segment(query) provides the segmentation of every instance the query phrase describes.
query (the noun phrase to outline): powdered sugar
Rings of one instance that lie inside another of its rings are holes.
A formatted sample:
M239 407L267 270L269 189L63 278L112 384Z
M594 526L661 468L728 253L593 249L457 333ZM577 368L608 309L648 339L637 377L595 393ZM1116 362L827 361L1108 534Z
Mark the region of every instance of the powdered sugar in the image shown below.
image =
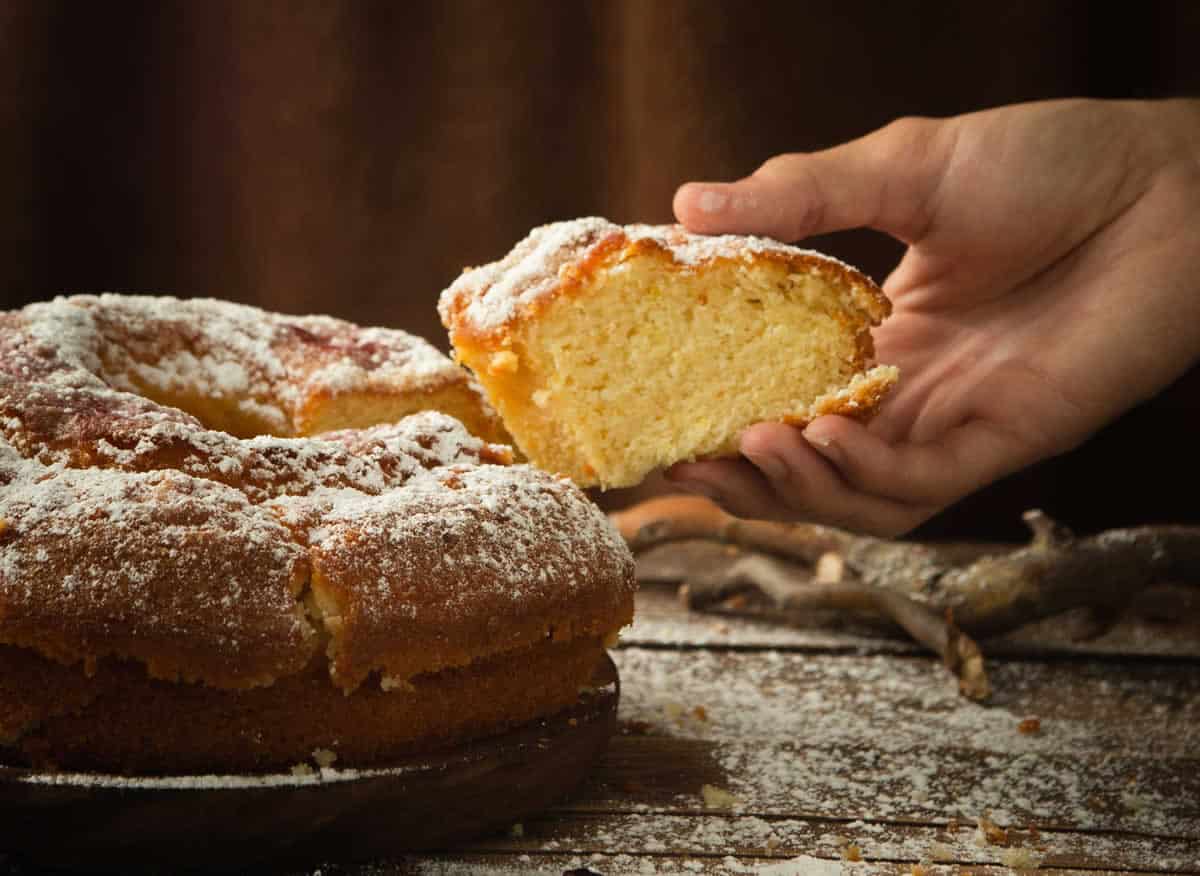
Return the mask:
M320 526L311 532L311 542L319 551L340 551L343 540L379 540L398 547L414 541L447 545L434 559L439 577L462 578L461 586L445 586L446 599L466 600L480 570L499 576L506 584L496 594L517 603L529 596L529 590L553 582L556 588L572 589L583 571L604 562L606 556L624 559L623 543L600 510L591 504L573 501L573 486L520 464L509 467L492 466L452 467L424 472L408 481L403 488L374 498L348 492L334 496ZM400 549L380 552L369 562L380 565L379 574L372 576L379 586L389 589L410 578L415 570L413 552ZM493 539L504 541L504 552L496 551ZM483 535L482 539L464 538L468 533ZM545 525L550 519L559 524L551 529Z
M67 469L22 459L0 439L0 518L6 522L0 559L0 594L6 643L35 645L66 663L111 653L143 659L161 677L208 677L226 684L259 682L279 672L298 670L316 638L295 603L296 589L308 561L281 524L236 489L171 471L141 473L99 469ZM216 655L209 664L188 658L189 652L208 650Z
M166 776L128 776L109 774L58 772L31 772L20 777L20 781L25 784L104 789L132 789L148 791L169 790L187 790L192 791L306 787L347 782L391 776L399 777L411 772L416 768L342 769L327 766L295 770L284 773L252 774L221 774Z
M690 232L678 225L638 225L625 226L624 231L631 242L650 241L668 251L678 264L694 267L719 259L745 260L754 256L772 253L780 255L805 257L854 271L850 266L822 253L792 246L770 238L742 235L703 235Z
M333 497L310 536L314 567L328 588L339 594L339 624L357 643L336 636L332 649L335 676L355 683L369 668L379 666L401 679L412 671L389 662L397 638L424 636L470 614L470 606L486 604L491 615L521 623L525 617L562 616L562 604L604 603L601 614L610 616L633 595L632 565L624 544L603 513L580 496L574 485L524 466L448 466L418 473L400 489L372 499L345 493ZM475 647L513 635L498 624L481 624Z
M465 385L466 375L425 342L396 331L362 330L326 317L283 317L228 303L104 295L63 298L0 317L0 641L35 648L66 663L113 654L145 660L155 675L237 685L264 683L304 666L317 642L317 631L301 606L312 561L357 568L344 582L359 609L385 630L391 617L412 617L411 595L390 590L401 570L437 567L446 552L432 532L461 544L455 577L428 583L438 604L462 618L492 599L512 600L532 590L558 598L615 583L632 589L632 560L604 516L575 488L526 467L508 468L511 452L475 438L457 420L432 411L396 423L302 439L264 435L246 440L204 427L197 418L142 396L164 394L257 410L260 421L287 426L312 393L418 391L450 381ZM386 591L388 602L372 603L372 596Z
M425 340L398 330L364 329L326 316L290 317L224 301L106 294L98 296L80 295L29 306L21 312L23 328L36 343L55 352L68 369L94 375L113 388L139 394L193 394L230 402L265 420L273 432L288 434L299 404L311 393L341 394L376 387L412 391L465 382L464 373Z
M445 324L449 325L450 313L466 303L465 316L479 331L490 331L508 321L524 306L549 292L558 283L559 269L605 237L620 234L621 228L603 219L591 217L537 227L500 261L464 272L442 295L439 301L439 311Z
M815 816L927 821L954 817L970 821L987 812L999 823L1095 830L1129 830L1171 836L1193 836L1200 827L1192 801L1200 791L1195 774L1183 767L1194 759L1200 697L1181 700L1179 672L1159 680L1153 670L1134 668L1118 679L1109 664L1073 674L1072 688L1040 664L993 664L993 683L1006 700L989 708L966 701L932 660L779 653L724 654L704 651L667 652L625 648L615 654L623 679L623 717L709 744L722 776L713 780L743 801L744 811L772 815L802 812ZM1087 714L1103 711L1108 701L1132 718L1103 725L1074 714L1085 703ZM1020 734L1017 724L1033 710L1042 716L1040 733ZM707 720L699 721L670 707L704 705ZM1135 789L1148 798L1129 807L1122 797ZM1045 690L1056 684L1055 709L1046 701ZM1143 751L1147 738L1155 740L1153 753Z
M443 323L451 328L461 325L476 333L487 334L497 331L541 299L554 293L570 266L587 258L596 248L613 241L627 244L650 243L661 248L679 265L694 268L719 259L748 260L768 253L805 262L806 270L838 269L864 284L870 282L850 266L815 251L797 248L768 238L732 235L707 236L689 232L680 226L631 225L621 226L602 218L588 217L536 227L501 260L468 270L441 294L439 310Z

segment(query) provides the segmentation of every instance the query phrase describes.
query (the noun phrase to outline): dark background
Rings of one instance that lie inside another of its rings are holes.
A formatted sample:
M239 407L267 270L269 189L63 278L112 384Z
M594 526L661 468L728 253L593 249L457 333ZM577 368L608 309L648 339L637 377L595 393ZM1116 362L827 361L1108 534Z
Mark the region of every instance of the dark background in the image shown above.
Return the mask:
M1200 93L1200 3L1003 2L999 3L761 2L658 0L598 2L301 2L87 3L43 0L0 4L0 306L13 307L63 291L123 290L224 297L287 312L327 312L357 321L403 327L446 345L433 304L461 267L497 258L536 223L594 213L621 221L669 221L671 193L681 180L741 177L774 153L827 147L907 114L948 115L1011 102L1061 96L1150 97ZM988 489L925 526L926 535L1020 536L1019 510L1037 504L1082 530L1161 519L1200 520L1195 432L1200 410L1200 381L1194 374L1117 422L1080 449ZM882 280L900 255L897 244L867 231L813 240Z

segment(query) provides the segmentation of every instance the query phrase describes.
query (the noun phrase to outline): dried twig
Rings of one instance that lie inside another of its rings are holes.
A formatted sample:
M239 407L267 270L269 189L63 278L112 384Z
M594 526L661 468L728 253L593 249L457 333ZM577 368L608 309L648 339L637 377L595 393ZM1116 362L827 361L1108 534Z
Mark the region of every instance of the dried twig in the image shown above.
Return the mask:
M688 577L686 589L688 606L697 607L748 590L757 590L769 597L777 608L791 612L830 610L856 615L873 614L891 620L918 642L938 654L946 665L959 679L961 692L973 699L985 699L991 694L979 647L954 625L949 615L941 616L926 605L900 593L857 581L821 581L818 575L807 581L798 577L790 563L759 553L747 553L726 566L716 566Z
M665 568L662 555L639 562L639 578L684 581L689 604L697 608L745 592L761 592L776 608L790 612L826 609L869 620L885 619L940 655L957 677L965 695L984 698L989 690L980 650L971 636L992 636L1071 608L1088 606L1097 625L1111 621L1134 593L1160 580L1200 583L1200 527L1163 526L1116 530L1082 540L1037 510L1024 515L1034 537L1025 548L969 558L947 548L855 536L829 527L744 520L729 515L707 500L694 497L669 497L652 500L613 515L613 520L633 550L643 552L653 546L681 540L700 540L722 544L722 555Z

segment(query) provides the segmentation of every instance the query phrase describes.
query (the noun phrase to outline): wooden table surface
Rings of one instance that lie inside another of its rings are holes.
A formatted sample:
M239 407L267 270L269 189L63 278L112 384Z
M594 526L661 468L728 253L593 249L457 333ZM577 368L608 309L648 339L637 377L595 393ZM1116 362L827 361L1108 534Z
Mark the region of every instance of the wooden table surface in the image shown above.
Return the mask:
M1084 644L1071 642L1067 620L1053 620L992 646L989 666L996 694L986 707L965 701L938 661L899 641L789 628L747 619L685 613L668 590L648 588L639 596L639 618L614 655L622 677L621 731L600 768L572 800L497 835L458 848L365 867L321 867L321 874L594 873L614 875L651 873L908 874L921 862L925 873L990 875L1036 871L1043 874L1200 873L1200 590L1180 591L1150 600L1104 637ZM1007 845L987 841L977 826L982 816L1007 831Z
M787 627L756 620L685 612L668 589L647 589L640 594L638 619L613 655L622 675L621 729L604 760L572 799L503 833L460 846L366 866L322 865L302 871L310 876L465 873L680 874L746 873L865 876L899 874L998 876L1016 871L1049 874L1200 874L1200 589L1190 588L1139 602L1140 608L1101 639L1073 643L1067 619L1051 620L987 648L995 696L986 707L966 701L938 662L903 641ZM985 817L1008 834L986 837L977 825Z

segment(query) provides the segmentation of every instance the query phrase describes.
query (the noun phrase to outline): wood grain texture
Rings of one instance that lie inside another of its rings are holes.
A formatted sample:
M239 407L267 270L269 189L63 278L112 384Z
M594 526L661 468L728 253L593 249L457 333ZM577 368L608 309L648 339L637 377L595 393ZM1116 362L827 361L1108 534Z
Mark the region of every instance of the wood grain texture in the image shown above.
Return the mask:
M1199 873L1200 865L1200 659L1182 654L1121 656L1121 647L1137 653L1156 628L1131 618L1095 653L1041 650L1033 644L992 662L997 700L987 708L965 701L934 660L865 636L849 637L828 631L774 630L745 618L687 616L668 593L647 591L639 596L644 621L614 654L623 679L621 730L574 800L464 846L352 867L317 861L288 873L395 874L565 873L583 868L599 874L742 873L861 876L909 874L912 865L925 860L928 876L1010 876L1017 871L1001 863L1022 848L1037 855L1044 875ZM976 820L984 815L1008 831L1008 846L981 841ZM733 798L705 797L704 785L732 794ZM1036 733L1022 732L1022 722L1037 717ZM860 855L864 863L847 864L847 855Z
M343 861L363 861L450 842L504 828L507 818L538 812L576 788L587 770L597 762L615 728L619 689L615 669L607 659L574 705L549 717L442 751L408 757L383 769L308 768L303 775L169 777L161 779L70 774L0 766L0 848L28 867L159 872L218 870L236 863L260 869L281 861L305 862L327 856ZM70 841L61 842L64 825L69 825Z

